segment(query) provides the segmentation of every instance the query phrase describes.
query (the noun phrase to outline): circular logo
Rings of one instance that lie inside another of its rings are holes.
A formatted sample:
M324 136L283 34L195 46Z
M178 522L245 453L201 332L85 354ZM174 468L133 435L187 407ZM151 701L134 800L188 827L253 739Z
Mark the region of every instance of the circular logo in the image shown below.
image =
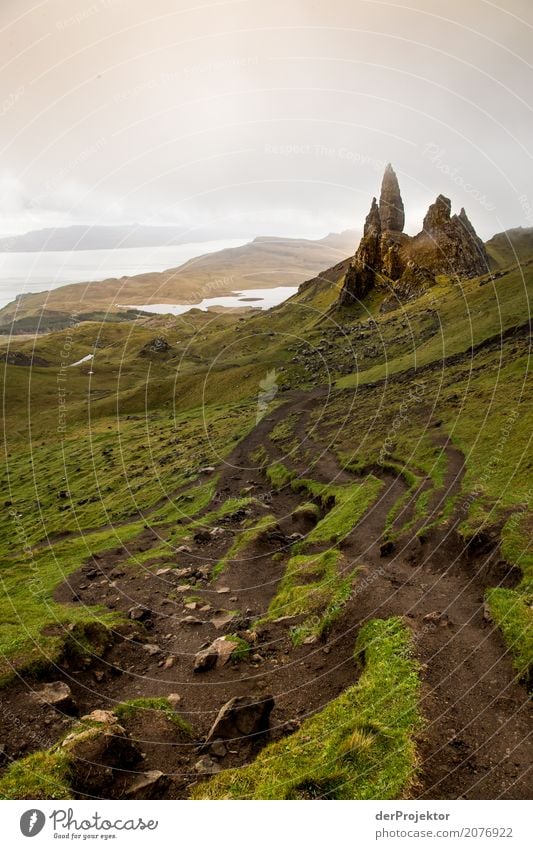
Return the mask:
M27 837L33 837L40 833L44 826L46 821L45 815L41 810L35 809L30 809L22 814L20 821L20 828L23 835Z

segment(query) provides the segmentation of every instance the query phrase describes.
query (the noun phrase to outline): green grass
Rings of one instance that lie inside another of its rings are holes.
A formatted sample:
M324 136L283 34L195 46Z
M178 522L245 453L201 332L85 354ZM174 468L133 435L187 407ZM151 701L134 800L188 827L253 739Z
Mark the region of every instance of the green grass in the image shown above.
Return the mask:
M114 713L120 721L131 719L137 716L142 719L143 713L156 711L160 712L181 731L188 736L192 736L192 726L177 713L176 713L165 697L153 697L151 698L138 698L120 703L114 708Z
M287 469L283 463L279 462L274 462L267 469L267 476L270 482L275 489L281 489L289 483L295 477L296 473Z
M492 616L501 630L506 643L513 655L513 664L519 679L530 679L533 666L533 613L532 608L533 598L531 594L527 597L513 590L502 588L492 588L487 591L486 596Z
M496 362L493 370L483 369L471 383L460 415L452 418L450 410L446 411L447 424L455 444L466 455L466 473L462 483L462 494L466 512L463 528L465 535L475 532L485 521L495 524L506 509L521 505L527 500L533 471L533 461L530 449L531 433L533 429L533 415L530 405L526 405L528 358L520 356L498 368ZM468 496L473 494L472 505L468 505Z
M251 526L245 528L238 532L236 538L224 556L214 566L212 572L213 579L215 579L231 565L233 561L237 561L243 559L238 556L244 552L266 532L270 528L275 528L277 524L276 516L272 515L265 515L256 521L252 521Z
M299 799L320 798L343 799L398 799L407 797L416 777L418 765L414 736L422 727L418 706L420 686L418 665L411 655L410 632L399 617L387 620L373 620L361 630L356 645L356 655L364 655L364 669L358 682L304 723L297 732L264 748L253 763L240 769L227 770L192 789L195 799Z
M292 630L293 641L298 645L305 637L312 636L319 637L329 629L350 597L357 569L346 575L341 573L343 559L341 554L336 548L316 554L304 554L291 557L287 564L286 570L275 595L270 604L266 615L262 621L270 621L287 616L291 617L305 615L305 621Z
M300 492L304 491L319 500L325 509L330 508L326 515L317 524L306 537L305 544L323 543L327 542L335 543L347 536L377 497L383 485L382 481L369 474L362 482L344 485L323 484L307 479L295 479L292 483L293 490Z
M58 661L68 645L72 651L84 652L92 628L100 641L102 630L117 621L117 615L103 609L81 605L58 604L53 599L54 588L76 570L93 554L126 544L140 533L143 527L141 522L90 535L90 541L82 537L74 537L58 543L48 549L28 550L24 559L16 557L4 560L0 581L0 682L4 683L11 678L15 670L44 668ZM55 631L50 636L42 632L44 628ZM69 630L69 626L76 626L77 630Z
M237 510L248 507L253 503L254 499L248 496L228 498L215 509L199 517L195 516L195 511L191 508L188 512L190 521L176 524L162 521L157 527L165 528L169 526L169 531L166 537L152 547L138 553L127 561L128 565L141 565L150 560L156 560L157 568L163 563L179 567L179 557L176 553L177 547L189 542L196 531L213 527L219 521ZM202 504L198 512L205 507L205 500Z
M493 618L500 628L505 640L513 655L514 665L519 678L531 679L533 666L533 552L531 540L531 522L526 512L511 514L503 529L501 550L503 555L508 562L517 566L522 571L522 578L516 589L494 588L487 592L487 599Z
M6 771L0 778L0 799L7 800L19 800L23 799L40 800L67 800L72 798L72 791L70 787L70 758L66 751L59 749L35 752L11 764Z
M239 662L246 659L250 656L252 648L250 644L244 639L235 634L226 635L226 639L234 643L235 647L230 656L230 660L233 662Z
M281 444L282 445L292 442L294 432L294 428L300 417L300 413L291 413L277 423L272 429L269 434L269 438L273 441Z
M497 335L510 326L522 324L529 314L528 289L533 279L533 269L526 268L522 271L514 269L493 284L481 287L477 280L463 281L460 286L454 282L445 282L433 287L419 298L384 317L376 316L383 354L350 374L339 377L336 384L340 387L354 387L384 379L413 367L420 368L443 357L467 351L469 347L489 337ZM404 330L398 326L398 318L408 319L408 328ZM436 310L436 316L430 313L431 308ZM413 345L413 335L417 341Z
M316 524L320 519L321 511L318 505L312 502L306 502L299 505L292 513L292 518L295 520L302 518L312 521Z

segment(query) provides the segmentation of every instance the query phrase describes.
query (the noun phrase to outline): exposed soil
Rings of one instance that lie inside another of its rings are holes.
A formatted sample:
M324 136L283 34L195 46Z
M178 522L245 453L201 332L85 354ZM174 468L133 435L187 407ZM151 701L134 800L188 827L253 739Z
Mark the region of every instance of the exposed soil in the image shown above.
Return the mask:
M215 503L240 494L248 486L257 502L219 522L220 532L204 541L186 540L189 549L137 565L125 565L125 561L159 543L162 534L147 527L131 545L94 556L57 589L56 600L67 604L100 605L126 615L137 604L147 608L143 624L131 621L116 628L113 643L100 659L82 650L45 675L48 681L65 680L71 687L80 715L98 708L113 709L119 701L178 693L181 697L179 712L195 729L192 743L155 712L129 722L127 729L145 754L141 770L158 769L166 774L164 798L182 798L198 775L194 768L200 745L221 706L232 696L275 697L269 740L289 732L358 679L352 651L358 628L371 618L401 615L411 624L417 653L423 665L423 711L427 724L419 743L421 771L417 798L529 798L528 770L532 761L527 692L514 678L511 660L497 628L484 618L483 593L488 586L514 586L518 578L501 558L496 542L487 541L484 549L465 549L455 528L461 517L457 513L446 523L418 536L420 521L383 557L381 547L388 512L407 489L403 479L379 472L384 484L378 499L340 545L349 567L362 566L353 596L325 640L294 648L288 629L296 620L275 622L258 630L259 637L248 658L200 673L192 671L195 653L226 632L250 637L249 626L267 609L284 571L286 560L272 557L290 550L290 534L308 532L305 520L293 521L291 514L303 499L288 488L273 493L265 474L251 458L263 446L271 459L282 458L287 465L317 480L340 483L354 480L308 426L308 414L328 398L322 390L311 393L293 393L285 403L262 420L221 468ZM3 740L8 760L54 743L74 721L47 706L37 706L28 689L43 683L27 676L3 691ZM210 569L225 554L246 521L274 514L279 531L263 534L213 581ZM425 524L437 519L446 499L459 493L463 471L462 454L443 441L448 467L442 490L432 492ZM269 438L274 426L293 413L298 416L293 432L299 442L298 458L312 447L312 467L306 470L291 452L285 457L279 442ZM241 739L219 761L222 768L248 763L265 741ZM400 519L402 526L409 519L415 502L411 499ZM238 610L238 621L219 621ZM192 569L192 579L178 572Z

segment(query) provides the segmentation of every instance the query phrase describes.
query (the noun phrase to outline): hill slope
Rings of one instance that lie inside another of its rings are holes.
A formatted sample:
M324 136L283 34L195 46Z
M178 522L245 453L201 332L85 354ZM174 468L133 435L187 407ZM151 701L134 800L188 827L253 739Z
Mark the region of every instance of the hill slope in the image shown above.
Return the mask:
M283 285L298 285L309 277L328 267L354 250L355 234L350 231L340 234L332 234L318 241L275 238L258 238L246 245L196 257L179 267L165 271L63 286L51 291L22 295L0 310L0 332L19 332L46 331L72 325L73 316L80 316L84 319L102 320L108 314L121 316L125 311L120 305L138 305L160 303L199 303L203 298L229 294L243 289L266 288Z
M527 404L532 266L511 269L494 280L440 281L417 298L382 313L389 291L379 286L354 307L337 307L348 264L342 260L272 311L243 318L192 311L183 317L151 317L132 323L90 323L10 346L17 359L5 362L6 471L3 482L8 520L1 533L2 575L0 646L3 658L4 741L13 764L0 775L0 794L7 798L71 798L85 795L169 798L527 798L531 756L527 710L533 651L531 604L530 409ZM58 682L68 686L79 715L107 711L80 722L27 693ZM124 741L119 761L103 745L109 734Z

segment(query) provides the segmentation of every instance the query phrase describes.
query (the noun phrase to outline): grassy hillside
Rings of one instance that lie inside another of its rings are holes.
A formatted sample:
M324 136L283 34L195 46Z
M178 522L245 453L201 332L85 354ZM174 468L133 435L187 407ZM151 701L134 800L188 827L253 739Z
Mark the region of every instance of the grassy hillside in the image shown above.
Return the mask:
M487 253L492 261L495 268L499 269L508 267L518 263L522 264L533 258L533 228L521 228L516 228L494 235L486 244Z
M452 677L465 701L453 723L469 741L468 699L488 701L478 717L480 739L517 722L532 663L530 553L531 410L527 404L530 338L528 320L533 266L514 267L492 281L473 279L459 285L443 278L429 292L393 311L381 312L385 286L357 307L338 309L335 302L348 264L344 261L305 283L294 297L269 312L243 317L192 312L180 317L150 317L133 322L86 322L31 340L10 340L9 349L23 365L4 362L5 465L1 549L0 647L5 698L17 699L13 670L33 681L73 675L85 711L141 697L159 698L181 689L197 746L227 697L276 690L272 742L253 741L219 756L223 770L208 782L175 784L169 794L207 798L398 798L411 792L476 794L466 766L452 789L430 765L433 730ZM196 652L224 634L240 649L230 662L198 675L191 666ZM150 767L190 775L199 754L192 749L178 770L153 749L146 760ZM121 643L132 605L147 606L151 622ZM504 747L489 780L514 783ZM481 677L480 683L462 661L473 654ZM510 702L489 709L504 686ZM440 757L452 770L453 746ZM94 696L94 663L102 676ZM497 794L496 785L485 785L486 798ZM99 588L85 575L98 571ZM58 740L51 721L50 746ZM122 670L116 680L106 666Z

